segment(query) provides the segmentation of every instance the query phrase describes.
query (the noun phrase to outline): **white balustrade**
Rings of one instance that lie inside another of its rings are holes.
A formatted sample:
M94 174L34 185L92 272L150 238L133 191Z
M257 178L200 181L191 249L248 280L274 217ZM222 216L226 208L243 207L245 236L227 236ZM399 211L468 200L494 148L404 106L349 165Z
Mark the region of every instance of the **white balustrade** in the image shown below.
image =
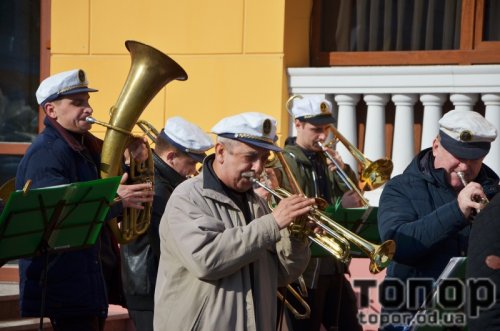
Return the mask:
M439 130L438 120L442 117L444 103L449 98L455 109L474 111L476 104L482 102L485 108L485 117L500 130L500 65L472 65L470 66L431 66L357 67L293 68L288 69L290 94L323 95L338 105L337 114L337 128L352 144L357 145L356 106L361 97L367 108L367 115L365 125L363 154L368 158L374 160L390 155L394 164L393 176L402 172L410 162L416 150L420 150L430 147ZM386 106L391 98L396 106L392 151L386 151ZM414 105L418 97L423 106L423 115L420 147L414 145ZM500 137L493 144L484 162L500 175ZM351 165L354 160L339 144L338 148L344 160Z

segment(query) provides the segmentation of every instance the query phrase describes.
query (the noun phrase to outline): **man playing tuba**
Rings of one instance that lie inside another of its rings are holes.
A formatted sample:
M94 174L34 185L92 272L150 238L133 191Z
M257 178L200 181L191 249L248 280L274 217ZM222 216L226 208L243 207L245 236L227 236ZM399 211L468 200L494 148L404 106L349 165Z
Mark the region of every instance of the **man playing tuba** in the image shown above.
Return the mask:
M20 286L20 299L21 317L49 317L54 330L103 330L109 303L123 304L121 292L119 260L117 244L105 225L95 246L83 249L24 259L19 260ZM36 93L37 100L46 115L44 122L46 128L34 141L19 164L16 177L16 189L22 189L27 180L32 180L32 188L38 188L94 180L99 178L100 157L102 142L89 132L91 125L85 120L93 111L89 103L90 93L98 91L88 87L88 83L84 70L75 69L50 76L41 83ZM122 201L111 208L110 216L118 216L123 208L143 209L142 203L152 202L153 193L149 184L124 185L128 174L124 174L117 192ZM147 150L142 139L133 139L129 147L130 154L139 161L143 161L147 156ZM42 282L44 260L48 259L46 279ZM42 301L45 305L42 312Z

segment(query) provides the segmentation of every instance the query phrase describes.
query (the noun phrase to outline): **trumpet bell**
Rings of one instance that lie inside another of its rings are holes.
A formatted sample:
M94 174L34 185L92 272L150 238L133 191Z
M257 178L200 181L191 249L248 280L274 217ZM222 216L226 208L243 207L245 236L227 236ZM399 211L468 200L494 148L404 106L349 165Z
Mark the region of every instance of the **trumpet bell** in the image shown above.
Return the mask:
M376 246L372 253L370 255L370 262L369 269L372 274L376 274L385 269L391 261L395 253L396 247L396 243L392 240L387 240L380 245Z
M380 159L370 163L362 172L360 178L360 185L362 191L370 191L375 189L381 186L390 179L390 176L393 170L393 164L391 160L387 159Z

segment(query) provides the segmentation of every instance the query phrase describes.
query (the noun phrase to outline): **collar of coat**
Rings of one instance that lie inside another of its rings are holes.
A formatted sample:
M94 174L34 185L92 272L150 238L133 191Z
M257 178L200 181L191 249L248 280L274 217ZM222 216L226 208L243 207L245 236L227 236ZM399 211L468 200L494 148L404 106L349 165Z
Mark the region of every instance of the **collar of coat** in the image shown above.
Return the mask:
M44 125L51 128L55 130L60 137L67 143L70 148L77 152L82 152L87 148L90 152L95 153L101 153L103 141L94 136L88 132L82 134L85 144L79 141L64 128L55 120L47 116L46 116L44 120Z
M186 178L182 176L165 162L164 160L153 151L153 157L155 168L155 172L162 178L168 181L172 185L173 189L186 179Z

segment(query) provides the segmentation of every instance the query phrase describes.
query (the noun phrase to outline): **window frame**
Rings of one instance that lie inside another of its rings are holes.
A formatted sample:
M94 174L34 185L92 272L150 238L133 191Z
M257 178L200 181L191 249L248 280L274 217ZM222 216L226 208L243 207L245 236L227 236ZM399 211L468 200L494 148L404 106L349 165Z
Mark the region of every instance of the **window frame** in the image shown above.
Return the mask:
M40 81L49 76L50 72L50 18L51 0L40 0L40 74ZM31 143L13 142L0 142L0 155L24 155ZM43 129L43 125L44 113L40 106L38 112L38 133Z
M487 64L500 63L500 42L483 41L484 0L462 0L462 6L460 50L416 51L403 51L327 52L321 51L321 5L323 0L313 0L311 32L311 66L321 67L328 66L357 66L380 65L437 65L452 64L456 65Z

